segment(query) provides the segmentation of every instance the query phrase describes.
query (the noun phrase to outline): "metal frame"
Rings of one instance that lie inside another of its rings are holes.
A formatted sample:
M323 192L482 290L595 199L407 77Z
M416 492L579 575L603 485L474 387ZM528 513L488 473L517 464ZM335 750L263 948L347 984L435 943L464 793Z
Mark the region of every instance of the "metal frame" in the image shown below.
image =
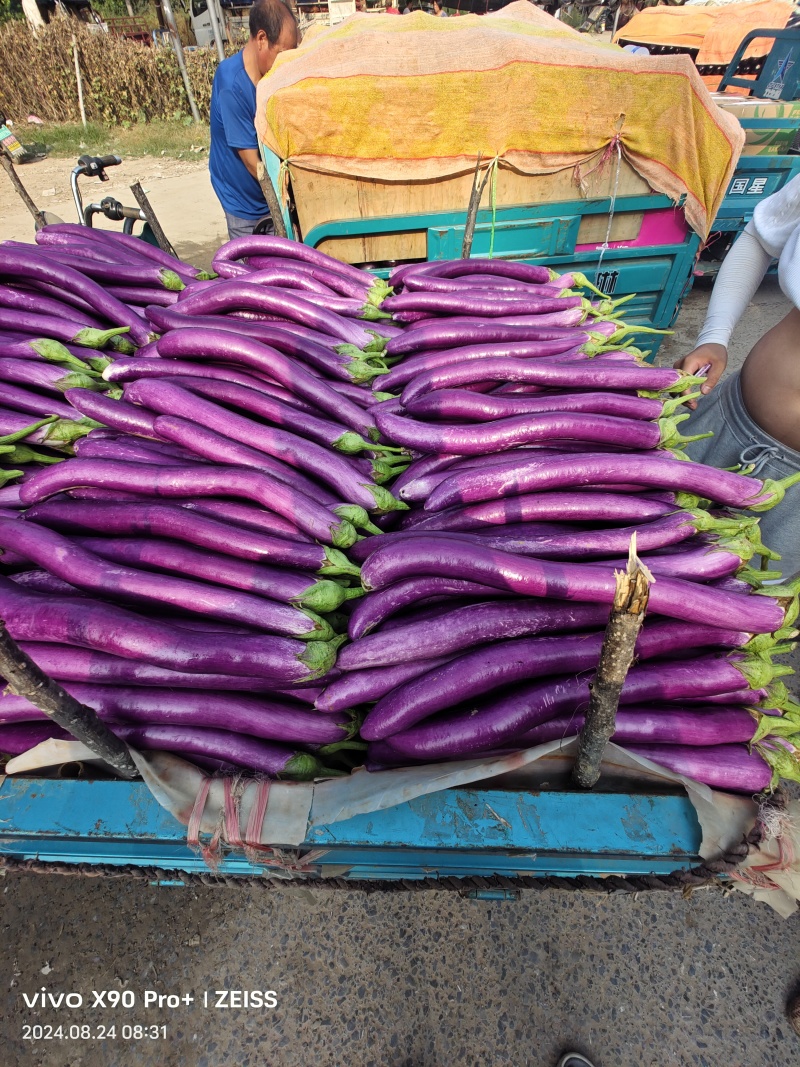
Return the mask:
M487 255L494 229L493 257L543 264L563 272L582 270L597 283L598 270L610 296L638 294L627 306L626 321L665 330L671 326L692 283L693 268L701 239L688 229L684 241L663 245L614 247L575 250L581 220L589 215L608 216L612 211L612 200L608 198L518 205L478 211L472 255ZM331 238L360 237L425 230L427 234L427 260L459 258L465 223L465 213L448 211L419 215L402 215L348 219L316 226L304 235L304 243L314 247ZM615 217L626 213L647 213L681 208L664 195L619 196L613 204ZM646 334L646 345L654 355L661 339ZM387 267L374 272L385 277L389 272Z
M362 881L503 875L664 874L697 863L701 832L692 804L684 794L624 793L515 792L495 790L455 789L431 794L383 811L314 829L300 850L317 854L301 877L334 877ZM0 855L43 862L152 866L175 871L178 885L180 872L205 872L208 865L186 845L186 828L159 806L142 782L14 779L6 778L0 785ZM219 866L220 874L265 876L282 873L248 862L241 853L229 852Z

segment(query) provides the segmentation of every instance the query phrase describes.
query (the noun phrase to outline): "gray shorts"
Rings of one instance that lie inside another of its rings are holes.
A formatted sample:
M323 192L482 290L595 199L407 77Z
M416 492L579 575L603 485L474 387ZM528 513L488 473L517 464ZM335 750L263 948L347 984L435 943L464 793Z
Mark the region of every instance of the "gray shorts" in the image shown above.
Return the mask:
M754 467L749 473L761 479L771 478L778 480L800 471L800 454L766 433L749 415L742 399L739 372L724 380L709 396L698 401L698 408L691 418L681 425L681 430L688 435L712 431L715 436L687 445L685 451L693 460L721 468L733 467L739 464ZM781 561L771 564L787 580L800 570L800 484L788 489L782 502L770 510L759 514L762 539L766 546L782 555ZM754 559L753 565L758 565L758 559Z
M263 219L247 219L238 217L224 211L228 232L229 240L253 234L255 228ZM274 227L268 215L264 217L268 219L269 224L266 229L266 233L274 233Z

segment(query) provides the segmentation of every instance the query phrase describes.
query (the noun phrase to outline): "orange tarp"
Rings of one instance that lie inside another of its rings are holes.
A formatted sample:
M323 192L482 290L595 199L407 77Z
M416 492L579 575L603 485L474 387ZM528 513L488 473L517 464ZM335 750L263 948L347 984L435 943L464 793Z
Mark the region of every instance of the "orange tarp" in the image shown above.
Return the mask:
M653 189L676 200L685 197L687 220L704 237L721 202L745 139L737 120L715 107L692 61L686 56L640 57L580 34L523 0L490 15L441 19L419 12L401 17L358 13L334 27L307 36L297 50L282 53L257 90L256 128L262 142L290 167L388 182L431 181L473 172L478 157L524 174L545 174L578 168L604 151L611 158L618 150Z
M794 9L790 0L756 0L751 3L735 3L718 7L682 7L658 6L644 9L636 13L617 35L617 39L636 43L697 49L696 64L701 65L728 65L744 37L753 29L781 29L785 27ZM745 54L745 58L765 55L773 47L770 39L763 39L752 43Z

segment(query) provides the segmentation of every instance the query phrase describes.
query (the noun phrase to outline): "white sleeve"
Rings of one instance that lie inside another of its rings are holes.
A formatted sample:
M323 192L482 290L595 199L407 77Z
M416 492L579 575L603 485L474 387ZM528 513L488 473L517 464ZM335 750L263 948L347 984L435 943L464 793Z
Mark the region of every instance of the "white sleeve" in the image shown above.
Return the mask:
M733 331L758 289L774 257L773 251L765 246L751 220L724 259L713 289L704 325L697 339L696 346L711 343L722 345L727 348Z
M790 238L800 223L800 174L776 192L759 203L755 208L752 222L753 232L767 251L775 258L779 258Z

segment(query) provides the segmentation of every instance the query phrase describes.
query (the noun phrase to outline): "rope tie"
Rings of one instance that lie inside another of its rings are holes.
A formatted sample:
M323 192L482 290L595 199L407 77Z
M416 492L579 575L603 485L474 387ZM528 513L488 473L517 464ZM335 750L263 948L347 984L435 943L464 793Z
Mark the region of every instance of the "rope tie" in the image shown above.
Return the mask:
M615 150L617 155L614 185L611 197L605 241L600 247L600 253L595 270L595 281L596 283L606 251L610 248L610 240L621 173L622 152L621 139L618 133L613 138L595 169L601 169Z

